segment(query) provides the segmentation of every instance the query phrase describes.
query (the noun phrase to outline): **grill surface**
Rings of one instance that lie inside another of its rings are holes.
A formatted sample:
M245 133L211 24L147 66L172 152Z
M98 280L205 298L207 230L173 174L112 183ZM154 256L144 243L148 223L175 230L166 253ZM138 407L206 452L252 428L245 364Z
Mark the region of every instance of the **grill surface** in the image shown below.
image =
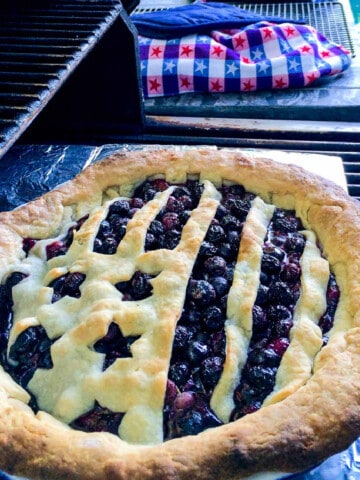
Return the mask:
M303 20L327 37L330 40L345 47L354 54L354 48L348 28L342 4L334 1L318 2L291 2L280 3L238 3L228 2L236 6L264 16L278 16L292 20ZM156 11L172 7L180 6L179 4L170 0L161 0L154 3L150 0L143 0L140 4L134 11L134 13L144 13Z
M31 6L26 6L26 2L13 1L0 5L0 157L15 142L100 38L108 29L122 8L121 4L116 0L96 0L89 2L79 0L65 1L31 2Z
M342 155L343 163L348 186L348 190L350 195L360 201L360 153L349 153Z

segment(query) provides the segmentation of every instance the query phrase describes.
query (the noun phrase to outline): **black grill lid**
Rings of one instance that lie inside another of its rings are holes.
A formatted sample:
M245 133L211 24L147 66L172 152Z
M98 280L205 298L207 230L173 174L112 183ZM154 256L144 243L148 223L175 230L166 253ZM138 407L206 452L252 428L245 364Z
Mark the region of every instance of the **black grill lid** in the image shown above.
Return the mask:
M110 28L123 9L122 4L117 0L73 0L69 1L57 0L40 1L36 0L30 2L15 0L3 0L0 5L0 157L19 137L54 95L99 40Z

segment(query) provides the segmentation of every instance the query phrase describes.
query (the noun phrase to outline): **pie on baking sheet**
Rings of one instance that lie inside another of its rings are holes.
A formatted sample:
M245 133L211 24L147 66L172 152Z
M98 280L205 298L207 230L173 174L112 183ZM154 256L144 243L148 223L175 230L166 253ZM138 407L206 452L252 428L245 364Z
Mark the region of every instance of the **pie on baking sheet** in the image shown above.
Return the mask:
M335 184L296 166L285 165L253 154L226 150L183 150L138 151L116 154L92 166L57 189L13 211L0 213L0 469L34 479L91 479L130 480L243 479L258 474L301 471L348 447L360 434L360 281L360 240L359 205Z

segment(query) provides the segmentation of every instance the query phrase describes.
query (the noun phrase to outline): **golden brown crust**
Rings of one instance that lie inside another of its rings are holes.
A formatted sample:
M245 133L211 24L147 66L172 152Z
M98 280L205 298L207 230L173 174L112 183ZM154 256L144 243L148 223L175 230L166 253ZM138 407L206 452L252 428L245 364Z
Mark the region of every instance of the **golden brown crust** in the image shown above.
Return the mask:
M161 150L115 155L100 163L91 166L71 182L14 211L0 214L0 276L4 276L22 256L22 237L45 238L54 237L69 220L80 218L112 196L128 194L147 177L163 174L171 181L184 181L187 174L200 175L218 185L224 180L243 184L246 189L257 194L265 201L280 207L294 209L306 227L316 233L334 273L343 296L342 307L344 321L338 321L337 332L318 357L313 377L304 386L280 402L266 407L235 422L193 436L172 440L156 446L133 446L107 433L84 433L73 430L44 413L34 415L26 405L23 390L17 388L3 371L0 375L0 467L6 471L34 479L89 479L130 480L240 479L259 472L302 470L347 447L359 435L360 429L360 262L360 226L359 221L360 207L337 186L298 167L278 164L252 155L226 151L195 150L181 152Z

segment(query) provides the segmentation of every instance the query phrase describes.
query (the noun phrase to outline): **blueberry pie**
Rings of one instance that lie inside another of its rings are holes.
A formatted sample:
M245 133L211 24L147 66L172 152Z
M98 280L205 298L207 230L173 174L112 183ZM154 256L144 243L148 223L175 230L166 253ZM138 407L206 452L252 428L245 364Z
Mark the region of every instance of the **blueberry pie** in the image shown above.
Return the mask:
M226 150L195 149L182 151L162 150L119 153L87 168L76 178L44 196L13 211L0 213L0 469L34 479L160 480L269 478L264 475L301 471L346 448L360 433L360 207L341 188L302 169L252 155Z

